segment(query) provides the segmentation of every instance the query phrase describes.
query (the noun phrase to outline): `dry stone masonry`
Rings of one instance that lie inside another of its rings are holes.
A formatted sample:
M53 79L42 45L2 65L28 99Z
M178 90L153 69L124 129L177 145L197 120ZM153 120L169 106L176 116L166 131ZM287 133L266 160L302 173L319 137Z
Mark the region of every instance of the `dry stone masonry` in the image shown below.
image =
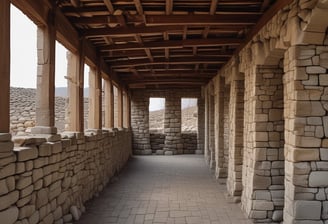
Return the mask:
M115 174L120 170L131 155L131 133L126 130L119 131L115 130L90 130L83 133L65 132L60 135L41 135L19 136L15 137L12 143L10 134L0 134L0 217L1 223L27 223L31 224L42 223L71 223L79 218L85 210L84 203L91 198L99 193Z

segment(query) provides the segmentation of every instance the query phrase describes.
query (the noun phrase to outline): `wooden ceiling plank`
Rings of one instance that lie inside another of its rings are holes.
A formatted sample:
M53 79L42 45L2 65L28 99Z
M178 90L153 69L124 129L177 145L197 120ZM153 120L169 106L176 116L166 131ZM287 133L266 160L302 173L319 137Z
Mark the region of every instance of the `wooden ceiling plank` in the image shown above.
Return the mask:
M235 45L238 46L242 41L242 39L232 38L219 38L215 39L198 39L176 40L171 40L156 42L149 42L141 44L137 44L133 43L116 45L110 46L104 46L101 50L105 51L124 50L128 50L147 49L145 48L154 49L175 48L191 47L195 46L199 47L203 47L222 46L227 45L231 46Z
M140 0L134 0L134 3L137 11L139 15L143 15L144 13L144 11L141 3Z

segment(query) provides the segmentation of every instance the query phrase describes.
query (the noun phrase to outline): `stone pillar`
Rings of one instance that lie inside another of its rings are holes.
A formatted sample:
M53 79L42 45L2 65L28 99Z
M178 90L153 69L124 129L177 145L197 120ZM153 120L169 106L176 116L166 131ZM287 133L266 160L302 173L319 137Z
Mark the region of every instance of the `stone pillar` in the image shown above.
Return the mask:
M223 114L224 124L224 157L223 170L226 170L226 177L227 177L229 170L228 171L229 155L229 141L230 129L229 114L230 96L230 85L225 85L224 88L224 110Z
M230 130L229 139L229 169L227 181L227 187L228 193L232 196L237 200L241 196L242 190L242 171L243 149L243 128L244 106L244 81L240 74L230 74L233 75L231 83L230 94L229 117L229 121L230 125L229 130Z
M210 164L210 158L209 141L209 88L208 86L204 89L205 101L205 132L204 149L204 158L207 164Z
M125 109L125 114L126 120L125 118L126 124L126 126L129 130L131 127L131 107L130 98L127 92L125 95L125 105L126 111Z
M123 109L124 111L123 106L123 89L120 87L117 88L118 92L118 128L123 128Z
M37 32L37 48L38 58L37 79L36 102L36 127L32 129L32 133L43 134L56 134L58 130L54 127L55 121L55 47L56 33L54 25L54 21L49 20L47 26L38 27Z
M113 86L111 80L106 79L105 82L105 91L104 89L105 95L105 127L108 128L114 128L114 97Z
M242 202L242 206L250 218L262 222L278 222L282 221L282 217L284 189L284 139L283 100L282 69L277 66L254 66L249 67L245 74L245 85L244 140L243 189Z
M132 92L131 101L131 125L133 137L133 152L134 154L138 154L147 155L152 154L151 146L150 145L149 122L149 98L144 96L144 94L139 92L138 93L134 92Z
M170 95L165 100L165 105L164 126L165 141L164 144L164 154L167 155L179 154L183 154L183 145L181 139L181 99L178 97Z
M225 82L224 78L219 76L215 81L214 103L215 109L214 107L215 135L215 163L216 165L215 170L215 174L216 178L226 178L227 176L227 167L224 167L224 159L225 161L224 154L224 88Z
M288 49L285 54L284 69L284 93L285 108L284 112L285 120L285 197L284 224L299 223L322 223L328 220L328 205L327 200L328 178L328 103L328 50L327 46L321 46L310 45L306 46L294 46Z
M210 88L208 104L209 108L208 107L209 112L208 127L209 128L208 135L209 141L208 139L209 149L209 165L211 170L215 171L215 147L215 133L214 129L215 129L214 111L215 107L214 100L214 86L211 82L210 86L212 86Z
M1 113L0 120L0 133L9 133L10 125L10 0L2 0L0 3L0 53L1 57L0 62L0 80L1 78L0 87L0 115Z
M68 125L67 130L70 131L84 132L84 101L83 97L84 85L84 62L83 45L83 41L81 41L80 53L79 51L78 55L70 52L67 53L68 67L67 65L68 89Z
M205 131L205 107L204 96L201 97L197 99L198 111L198 123L197 142L197 147L196 154L203 154L204 152Z
M102 127L102 84L101 73L99 69L91 68L90 67L89 76L89 107L88 124L88 128L93 129L101 129Z

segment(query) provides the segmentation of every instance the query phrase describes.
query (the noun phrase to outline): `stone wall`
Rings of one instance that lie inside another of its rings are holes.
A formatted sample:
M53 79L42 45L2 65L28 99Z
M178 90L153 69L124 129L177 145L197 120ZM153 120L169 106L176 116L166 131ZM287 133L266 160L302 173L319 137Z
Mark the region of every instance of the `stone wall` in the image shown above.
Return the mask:
M181 142L183 146L183 154L195 154L197 149L197 132L182 132L181 135ZM154 154L162 154L158 152L164 151L165 134L154 130L150 130L150 143L153 155Z
M84 203L99 193L110 180L125 164L131 154L131 132L123 131L90 130L85 133L65 133L51 136L47 135L19 136L14 138L15 148L10 134L0 134L1 151L0 156L0 186L0 217L1 223L71 223L79 218L81 213L85 211Z
M197 98L199 107L198 108L198 119L202 119L201 116L204 110L202 106L202 102L200 89L173 90L155 90L148 89L144 90L134 90L131 94L131 124L133 135L133 152L136 154L151 154L153 153L152 149L156 148L155 154L165 154L170 155L179 153L180 154L193 150L188 146L185 152L184 149L181 133L181 98ZM162 139L156 140L154 135L150 138L149 127L149 97L158 97L165 98L164 130L165 139L163 148L155 145L151 146L151 142L159 141L161 145ZM199 148L203 145L196 143L197 147L196 153L201 153L202 149ZM203 139L203 136L197 136L197 141ZM202 128L201 123L199 123L198 128Z

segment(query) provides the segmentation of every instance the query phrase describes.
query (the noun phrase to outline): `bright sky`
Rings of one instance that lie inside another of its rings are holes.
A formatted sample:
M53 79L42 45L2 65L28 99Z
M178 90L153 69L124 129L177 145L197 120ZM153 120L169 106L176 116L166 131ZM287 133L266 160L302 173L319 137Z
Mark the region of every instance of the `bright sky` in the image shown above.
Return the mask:
M32 88L36 88L37 68L37 50L36 46L37 42L37 28L35 24L19 10L13 6L11 8L11 86L18 87ZM62 45L57 42L56 45L56 81L55 83L56 87L62 87L67 86L67 80L63 77L66 76L67 69L66 50ZM88 84L88 66L85 66L85 86L89 85Z

